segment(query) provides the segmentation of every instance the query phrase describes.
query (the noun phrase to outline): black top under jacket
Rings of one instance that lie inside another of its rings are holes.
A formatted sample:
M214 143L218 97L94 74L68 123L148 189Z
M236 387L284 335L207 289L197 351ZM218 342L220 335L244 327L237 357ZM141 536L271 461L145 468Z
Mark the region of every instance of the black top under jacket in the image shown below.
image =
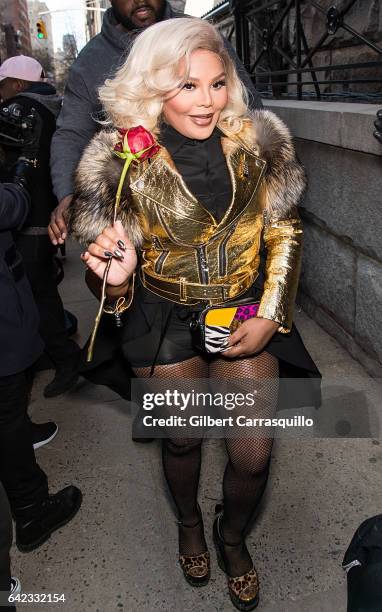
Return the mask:
M232 185L231 180L220 140L223 134L216 126L209 138L202 140L188 138L177 131L170 125L164 124L161 130L160 141L169 152L178 170L191 193L205 206L218 222L220 222L232 199Z

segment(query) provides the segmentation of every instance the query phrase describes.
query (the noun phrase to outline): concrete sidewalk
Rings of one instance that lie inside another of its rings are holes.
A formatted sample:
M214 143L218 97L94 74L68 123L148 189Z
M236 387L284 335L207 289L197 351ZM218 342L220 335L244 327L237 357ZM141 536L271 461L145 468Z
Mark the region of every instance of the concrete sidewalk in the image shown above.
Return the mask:
M55 420L61 429L55 440L38 451L38 460L48 475L52 492L72 483L81 487L84 496L82 509L71 523L53 535L49 541L34 553L20 554L14 546L12 553L13 574L20 577L24 593L65 593L66 603L19 605L31 611L104 612L123 610L131 612L178 611L208 612L233 610L226 593L225 578L217 566L211 538L214 505L221 498L221 481L225 463L224 443L219 439L205 442L199 500L204 514L206 533L212 555L212 579L206 588L194 589L186 584L177 563L177 528L162 476L159 442L138 445L131 441L131 417L129 404L104 387L92 385L81 379L74 391L53 400L44 400L42 388L52 378L52 370L39 374L34 387L30 413L35 421ZM303 313L297 312L296 322L307 346L325 378L361 380L366 391L365 417L375 437L362 438L303 438L277 439L274 444L271 474L263 509L249 538L249 543L261 580L261 602L258 609L267 612L344 612L346 608L346 580L340 563L356 527L366 518L382 512L382 449L378 435L379 419L377 398L382 388L337 343ZM61 289L65 304L79 319L80 343L84 342L92 325L97 304L84 284L84 273L77 246L70 245Z

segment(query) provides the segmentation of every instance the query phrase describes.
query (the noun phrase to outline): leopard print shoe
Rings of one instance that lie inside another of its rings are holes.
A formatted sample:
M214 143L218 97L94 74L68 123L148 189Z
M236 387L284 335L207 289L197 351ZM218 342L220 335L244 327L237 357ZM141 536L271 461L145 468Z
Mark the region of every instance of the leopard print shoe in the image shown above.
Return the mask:
M205 551L196 555L185 555L179 554L179 562L185 578L190 585L197 587L206 585L210 578L210 555L207 549ZM179 528L182 527L187 529L191 529L198 526L201 528L201 534L205 547L206 545L204 535L203 520L201 510L199 504L197 504L198 520L194 525L186 525L181 521L177 521Z
M234 578L227 576L228 587L231 600L237 609L244 611L250 611L257 607L259 600L259 586L258 575L254 566L249 572L239 577L234 577Z
M179 562L184 575L187 582L193 586L205 586L208 582L210 578L210 556L208 551L195 556L191 556L179 555Z
M229 594L231 600L234 606L239 610L243 612L249 612L257 607L259 602L259 582L257 573L254 565L251 570L243 575L238 577L232 577L227 574L223 552L223 540L220 533L219 524L219 518L223 515L219 514L215 519L213 527L213 538L216 550L219 568L226 574Z

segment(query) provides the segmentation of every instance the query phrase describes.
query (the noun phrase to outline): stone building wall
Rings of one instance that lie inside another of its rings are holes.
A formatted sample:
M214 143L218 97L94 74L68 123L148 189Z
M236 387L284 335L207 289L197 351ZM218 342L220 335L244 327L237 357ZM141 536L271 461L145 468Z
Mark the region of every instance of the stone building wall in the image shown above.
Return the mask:
M305 311L342 344L374 376L382 377L382 191L381 187L382 165L382 147L373 136L373 123L378 106L362 104L267 100L263 103L282 118L292 131L298 155L308 173L308 190L300 208L304 226L304 241L303 262L298 301Z

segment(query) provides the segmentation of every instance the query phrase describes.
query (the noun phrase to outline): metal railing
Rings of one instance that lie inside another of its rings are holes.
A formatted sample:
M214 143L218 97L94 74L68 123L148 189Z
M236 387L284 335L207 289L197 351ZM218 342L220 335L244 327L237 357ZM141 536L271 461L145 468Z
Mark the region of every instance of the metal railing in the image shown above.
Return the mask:
M358 0L343 0L341 9L335 6L325 9L316 0L225 0L202 17L213 21L227 38L235 45L238 54L251 76L258 90L263 96L274 97L312 97L316 99L339 98L343 97L382 101L382 49L376 41L355 30L344 20ZM373 61L325 64L321 61L314 63L318 54L324 51L332 52L337 49L362 45L372 52ZM317 40L309 46L304 25L303 13L308 7L316 9L318 15L322 15L322 31L317 32ZM341 42L336 34L343 30L352 36L349 40ZM287 18L291 19L294 31L291 35ZM366 90L369 84L377 84L373 91ZM251 46L254 47L256 57L252 61ZM341 86L342 91L333 91L333 86ZM359 91L352 92L350 86L354 84Z

